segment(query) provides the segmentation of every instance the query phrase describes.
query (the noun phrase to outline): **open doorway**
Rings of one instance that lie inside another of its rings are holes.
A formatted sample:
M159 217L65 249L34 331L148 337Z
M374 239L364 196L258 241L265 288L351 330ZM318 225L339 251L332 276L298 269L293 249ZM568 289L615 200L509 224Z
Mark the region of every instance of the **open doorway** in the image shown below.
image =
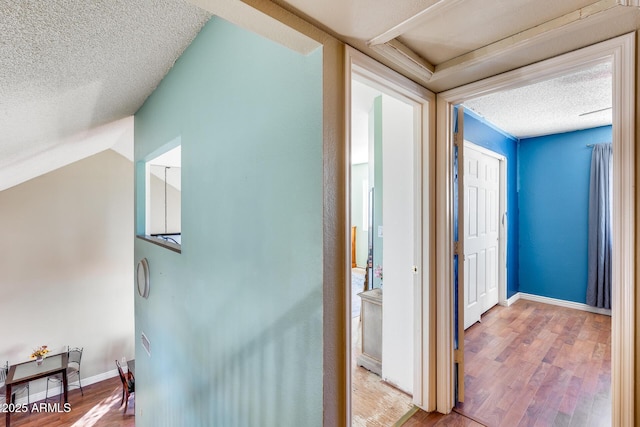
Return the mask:
M610 306L594 307L587 305L589 271L597 271L599 265L589 263L589 235L598 233L589 226L590 173L593 147L603 143L610 148L612 136L611 101L611 64L610 60L537 83L469 100L464 103L464 199L462 203L464 222L464 315L465 399L456 410L490 425L525 424L536 421L552 424L581 424L608 425L611 417L611 329ZM509 308L497 307L485 313L498 303L497 291L499 242L503 230L510 233L509 293L503 304ZM504 189L500 192L500 157L506 162L517 165ZM507 194L511 197L510 209L500 210L498 199ZM488 369L495 370L489 381L485 381ZM611 289L607 286L608 295L601 302L610 302ZM607 190L605 206L610 207L610 194ZM608 275L602 282L610 285L612 275ZM611 234L606 232L607 246L611 245ZM610 217L607 213L608 224L603 228L610 230Z
M429 349L430 316L424 312L431 302L429 290L424 291L431 273L429 244L424 245L430 231L430 222L424 218L424 212L429 212L431 192L424 184L430 171L431 148L426 144L432 134L433 112L428 107L434 96L423 90L407 90L409 82L393 73L389 79L389 70L372 60L364 58L353 52L350 74L350 157L349 174L351 253L350 307L348 314L351 325L349 329L351 357L351 425L392 425L416 404L427 409L434 409L429 377L434 359L424 352Z
M414 258L413 229L413 188L414 184L413 173L414 115L412 106L380 91L356 74L352 81L351 209L352 253L356 254L355 265L352 269L352 347L353 351L352 380L353 426L368 425L374 420L382 425L392 424L411 408L411 398L413 391L413 300L414 277L409 267Z
M610 61L613 66L612 133L613 157L613 244L616 255L612 262L613 282L616 289L612 296L613 304L611 330L612 408L612 425L621 425L633 411L633 387L621 373L626 371L626 376L632 376L634 362L625 354L633 348L633 304L626 302L634 300L633 273L634 250L632 241L633 231L633 190L634 162L633 137L634 133L633 110L629 95L633 90L633 73L634 36L625 36L496 77L441 94L442 120L443 127L439 145L442 149L440 160L444 163L452 162L454 151L452 143L453 115L454 106L483 95L542 81L563 75L592 65ZM447 397L437 404L448 405L453 402L453 394L457 371L457 387L465 393L463 381L465 370L463 328L454 330L445 327L440 336L443 344L450 339L452 349L455 337L458 332L458 349L448 354L444 351L439 361L446 372L442 378L442 388L445 393L447 384L451 387L450 402ZM443 320L453 313L453 304L446 301L447 288L450 292L454 277L452 268L449 275L443 274L444 281L438 282L440 298L445 303L442 315ZM453 251L442 242L438 245L453 257ZM446 185L446 176L451 170L441 175ZM464 284L464 274L460 283Z

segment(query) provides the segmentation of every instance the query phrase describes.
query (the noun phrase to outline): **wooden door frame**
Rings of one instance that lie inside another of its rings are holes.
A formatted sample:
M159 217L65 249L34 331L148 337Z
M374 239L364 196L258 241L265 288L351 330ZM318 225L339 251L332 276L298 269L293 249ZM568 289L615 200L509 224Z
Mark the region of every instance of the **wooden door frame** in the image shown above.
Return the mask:
M630 426L634 424L635 381L635 255L635 82L636 32L634 32L538 63L438 94L437 98L436 221L436 259L437 277L436 281L437 319L437 411L449 414L454 405L453 297L452 289L453 267L453 218L452 214L453 164L453 107L472 98L549 79L593 64L611 61L613 68L613 124L612 141L614 153L613 191L613 282L618 284L612 294L612 426Z
M435 178L435 95L431 92L371 58L348 46L345 50L345 74L346 148L347 200L350 200L351 96L351 80L355 73L383 91L404 99L419 107L414 109L414 122L419 143L415 147L415 170L420 172L418 176L420 193L414 195L417 202L415 217L415 232L421 237L416 243L418 284L414 289L414 373L413 403L427 411L436 410L435 399L435 307L434 303L435 289L433 285L435 278L434 262L435 258L435 241L432 237L434 233L435 223L435 193L431 184ZM350 306L345 312L348 335L345 358L349 374L351 371L351 325ZM348 412L348 426L351 421L351 374L347 378ZM350 301L350 286L347 286L348 299Z

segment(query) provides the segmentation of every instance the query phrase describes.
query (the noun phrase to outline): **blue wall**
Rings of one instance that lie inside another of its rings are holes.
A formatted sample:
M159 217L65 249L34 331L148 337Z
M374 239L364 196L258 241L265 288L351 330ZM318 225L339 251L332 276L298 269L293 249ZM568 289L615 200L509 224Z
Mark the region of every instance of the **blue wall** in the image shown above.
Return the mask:
M507 160L507 208L508 224L507 247L507 298L518 292L518 264L519 260L518 249L519 233L517 182L517 172L518 140L493 126L471 111L465 109L464 122L464 138L475 144L505 156Z
M587 257L588 189L591 151L586 145L611 141L611 126L607 126L586 130L518 140L492 125L471 111L465 110L465 139L505 156L507 160L508 247L507 252L507 297L521 292L581 303L586 301Z
M519 290L522 292L581 303L586 301L588 221L588 202L591 149L585 145L611 141L611 125L592 129L521 140L519 146L519 174L520 238Z
M135 298L136 340L136 426L224 426L249 425L272 426L322 426L322 257L323 203L322 158L322 49L304 56L215 17L210 20L135 116L136 202L137 231L144 230L144 174L139 170L154 151L179 137L182 145L182 254L136 238L134 259L148 258L152 285L148 299ZM148 356L139 341L142 331L150 339L152 356Z

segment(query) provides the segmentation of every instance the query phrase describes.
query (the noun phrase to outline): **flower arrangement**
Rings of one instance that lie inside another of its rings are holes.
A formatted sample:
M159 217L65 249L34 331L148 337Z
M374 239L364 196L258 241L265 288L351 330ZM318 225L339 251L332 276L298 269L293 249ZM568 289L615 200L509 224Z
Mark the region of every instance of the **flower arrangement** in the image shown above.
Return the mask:
M31 358L34 359L42 358L46 357L47 353L50 351L46 345L38 347L34 349L31 355Z
M383 269L381 265L377 265L375 269L374 270L374 276L382 281L383 277Z

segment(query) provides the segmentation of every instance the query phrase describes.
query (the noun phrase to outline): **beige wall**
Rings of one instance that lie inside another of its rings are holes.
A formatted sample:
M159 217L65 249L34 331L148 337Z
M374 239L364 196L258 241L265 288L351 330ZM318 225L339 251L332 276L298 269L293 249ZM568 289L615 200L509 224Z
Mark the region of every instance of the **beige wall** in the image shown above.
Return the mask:
M0 342L0 361L14 363L27 360L34 346L48 345L57 351L67 345L84 347L82 378L89 377L115 370L115 358L134 357L133 265L133 163L110 149L4 191L0 192L0 222L2 226L3 242L0 252L0 304L4 326L3 336ZM32 384L32 394L40 388L38 384Z

